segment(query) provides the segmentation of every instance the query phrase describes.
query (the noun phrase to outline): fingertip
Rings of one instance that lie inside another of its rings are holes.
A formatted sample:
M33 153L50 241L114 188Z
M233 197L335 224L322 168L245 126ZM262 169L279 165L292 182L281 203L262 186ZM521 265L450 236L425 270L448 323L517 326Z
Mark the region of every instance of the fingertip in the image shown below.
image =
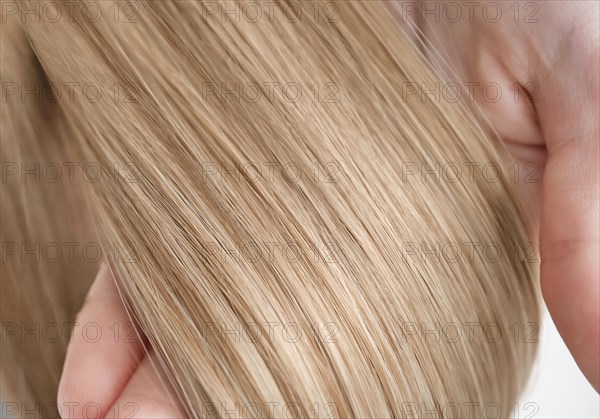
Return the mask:
M168 419L186 418L185 410L179 400L174 389L166 377L154 352L151 351L143 360L117 400L109 410L108 418L124 417L149 419L153 418Z
M96 278L89 291L83 306L77 316L68 348L61 378L59 384L57 399L61 418L100 418L104 417L143 358L143 350L134 327L124 306L107 263L103 263L99 268Z

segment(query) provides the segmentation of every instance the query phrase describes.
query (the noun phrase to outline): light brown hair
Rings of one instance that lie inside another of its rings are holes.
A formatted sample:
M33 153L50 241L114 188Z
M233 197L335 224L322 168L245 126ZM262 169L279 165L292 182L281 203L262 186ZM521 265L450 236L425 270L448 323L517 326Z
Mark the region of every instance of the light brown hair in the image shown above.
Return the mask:
M536 345L511 338L510 325L538 321L537 268L518 253L527 243L524 216L511 181L503 176L491 181L479 171L455 181L435 176L406 176L407 167L430 171L455 162L503 163L487 127L464 105L403 94L407 82L430 87L438 80L419 51L379 2L335 2L335 19L314 19L310 2L278 2L274 8L281 15L249 21L206 14L206 4L194 1L137 1L135 21L128 24L111 18L110 2L98 2L104 16L94 22L78 7L72 8L72 19L24 19L11 14L2 28L2 83L98 84L103 94L92 100L76 87L71 100L64 95L32 101L10 94L2 107L2 159L19 163L59 159L131 168L92 182L30 183L15 175L2 184L2 241L12 243L77 240L100 241L116 272L129 309L153 347L190 416L202 417L207 402L238 409L247 404L297 403L305 417L313 404L333 406L336 417L397 417L406 415L407 403L433 405L441 416L452 403L496 403L504 408L514 402L528 375ZM24 263L13 258L3 264L2 322L72 321L96 266L81 260L56 263ZM11 334L3 344L3 383L13 384L11 399L53 401L66 342L33 344ZM265 324L334 325L335 341L305 336L296 341L261 331L262 340L229 339L226 329L248 324ZM492 324L504 334L497 338L430 339L406 334L406 326ZM413 256L414 249L438 249L451 243L463 258ZM130 264L111 256L109 247L134 246L136 260ZM503 251L499 258L489 258L472 243L492 243ZM273 94L268 87L278 84L304 89L299 98L295 90ZM231 255L231 250L250 246L264 256ZM270 175L238 168L274 167ZM222 93L237 86L247 89L245 95ZM225 325L209 337L205 324ZM107 93L112 86L125 87L118 98ZM283 251L293 243L294 257Z

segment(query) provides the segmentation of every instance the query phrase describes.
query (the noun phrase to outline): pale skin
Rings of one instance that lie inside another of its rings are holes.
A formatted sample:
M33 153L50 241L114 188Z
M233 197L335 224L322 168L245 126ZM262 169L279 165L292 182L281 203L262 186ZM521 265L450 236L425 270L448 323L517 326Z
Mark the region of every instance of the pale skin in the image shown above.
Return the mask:
M537 3L539 9L519 8L523 4L491 2L502 6L502 18L494 23L495 14L481 12L487 2L478 2L473 14L455 22L450 10L440 9L438 17L425 24L405 7L405 15L418 24L456 73L458 80L484 85L492 81L507 89L515 84L531 88L531 100L515 99L514 91L503 90L502 100L494 101L487 99L481 89L473 88L475 99L502 139L520 168L534 162L539 182L519 182L518 187L531 211L533 241L538 242L541 259L541 288L545 302L559 331L581 370L596 391L600 391L600 324L599 171L600 143L599 120L600 105L599 6L597 2L551 1ZM63 417L95 417L95 405L100 408L101 417L175 418L187 415L151 361L156 359L150 347L148 356L140 343L114 337L113 333L103 333L100 341L92 343L82 338L80 327L88 322L97 322L104 331L114 324L127 325L130 321L110 271L105 264L100 270L78 318L62 375L58 397ZM433 55L429 59L441 61Z

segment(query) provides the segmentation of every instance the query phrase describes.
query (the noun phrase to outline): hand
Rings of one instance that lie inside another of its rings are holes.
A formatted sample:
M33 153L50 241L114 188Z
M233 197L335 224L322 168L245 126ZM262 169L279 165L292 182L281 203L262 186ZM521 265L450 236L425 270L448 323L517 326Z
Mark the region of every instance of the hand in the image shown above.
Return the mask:
M600 351L599 146L600 78L599 57L599 3L588 1L546 1L510 2L488 1L446 3L432 0L400 3L405 18L416 23L432 43L435 53L429 56L432 61L442 66L443 70L453 69L454 75L449 77L450 81L468 82L476 101L499 134L520 169L538 167L541 182L520 182L519 187L533 215L534 236L539 232L541 263L541 288L547 306L559 331L579 366L596 391L600 391ZM419 9L427 11L424 17L419 14ZM458 15L456 4L463 6Z
M181 418L186 416L166 378L162 373L154 352L143 344L143 337L138 337L128 316L108 266L104 263L100 269L84 304L76 320L72 340L69 346L58 393L58 401L61 417L66 418Z
M486 2L476 2L472 20L468 9L461 10L463 18L456 22L441 9L438 21L425 24L416 19L436 49L457 73L460 80L479 83L472 92L515 159L524 165L533 161L543 174L542 183L519 184L535 215L539 215L542 289L546 303L559 330L581 369L596 390L600 390L600 354L599 183L599 52L598 3L567 1L562 2L535 2L537 9L524 9L524 3L490 2L501 6L502 17L496 23L492 7L483 12ZM61 380L58 399L63 417L186 417L160 371L155 355L138 341L127 341L121 332L115 340L114 325L122 332L130 322L108 269L105 265L100 271L77 321ZM489 81L500 84L502 97L495 103L483 89ZM85 338L84 327L94 322L102 333L99 340ZM515 100L514 84L531 88L520 91L520 100Z

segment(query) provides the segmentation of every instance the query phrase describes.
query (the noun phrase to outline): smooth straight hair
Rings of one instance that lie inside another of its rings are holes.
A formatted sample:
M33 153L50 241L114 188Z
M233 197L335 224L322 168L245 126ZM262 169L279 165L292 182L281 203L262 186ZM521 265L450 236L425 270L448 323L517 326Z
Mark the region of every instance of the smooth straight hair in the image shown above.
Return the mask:
M506 415L526 382L536 352L536 343L516 338L510 329L538 322L537 265L522 255L528 241L525 215L504 162L508 159L482 115L460 102L426 94L441 81L382 1L287 2L117 1L82 2L62 1L3 2L2 12L2 162L2 399L36 405L54 402L69 337L30 339L25 331L73 322L101 259L108 259L129 313L150 344L189 417L207 417L207 406L221 406L241 417L315 417L314 406L321 406L318 416L374 418L406 417L414 408L432 410L443 417L469 413L468 405L496 405ZM58 244L62 257L48 257L49 243ZM102 249L102 257L87 255L92 242ZM295 406L288 413L265 406ZM487 165L496 168L496 177L480 169Z

